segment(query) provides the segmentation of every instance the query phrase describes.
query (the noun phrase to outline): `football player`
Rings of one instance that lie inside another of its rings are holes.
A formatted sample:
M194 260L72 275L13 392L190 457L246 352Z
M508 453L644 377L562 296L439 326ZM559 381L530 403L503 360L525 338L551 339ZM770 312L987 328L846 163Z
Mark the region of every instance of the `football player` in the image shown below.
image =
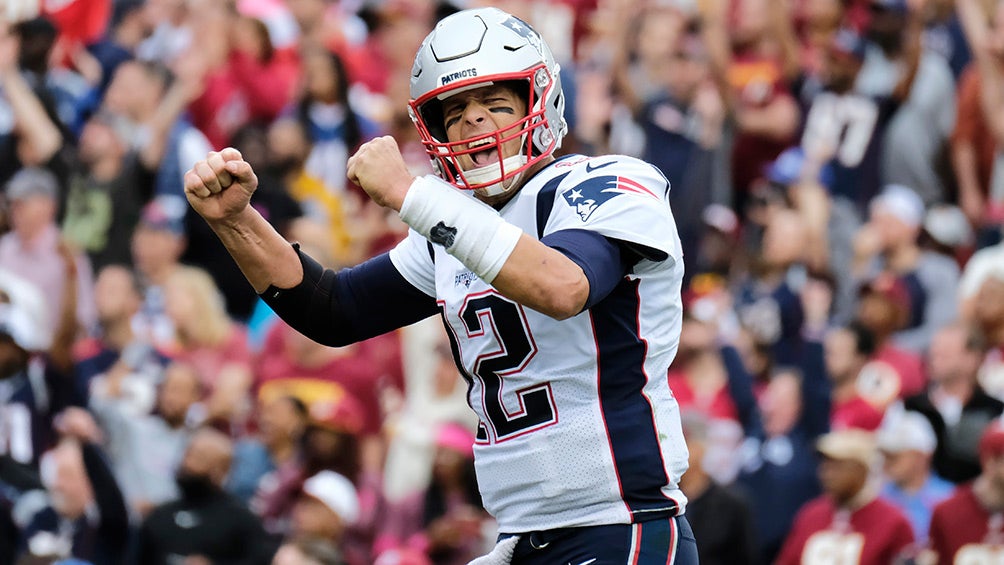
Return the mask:
M439 313L448 331L454 356L469 387L469 402L481 420L474 449L479 483L486 508L496 517L502 534L487 563L697 563L695 541L683 514L687 500L677 486L688 460L677 404L667 384L666 371L677 350L681 321L680 289L683 269L679 239L668 201L669 182L654 166L626 156L554 158L567 128L558 66L541 36L521 20L495 8L461 11L439 22L420 47L412 70L410 112L438 174L415 178L408 172L396 142L388 136L367 142L348 160L348 175L378 203L396 211L411 228L408 237L388 253L338 273L324 269L277 233L247 202L258 182L249 164L233 148L211 154L186 174L186 195L230 251L257 292L285 320L311 338L333 346L359 341Z

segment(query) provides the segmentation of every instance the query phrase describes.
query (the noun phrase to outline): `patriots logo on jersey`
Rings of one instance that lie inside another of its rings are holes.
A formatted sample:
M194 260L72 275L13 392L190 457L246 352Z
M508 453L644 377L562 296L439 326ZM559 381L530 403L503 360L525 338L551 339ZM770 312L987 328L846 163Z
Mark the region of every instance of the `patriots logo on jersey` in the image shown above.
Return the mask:
M598 176L587 180L561 193L568 205L573 207L583 222L587 221L592 214L603 204L619 194L638 194L658 199L657 195L639 183L628 178L620 176Z

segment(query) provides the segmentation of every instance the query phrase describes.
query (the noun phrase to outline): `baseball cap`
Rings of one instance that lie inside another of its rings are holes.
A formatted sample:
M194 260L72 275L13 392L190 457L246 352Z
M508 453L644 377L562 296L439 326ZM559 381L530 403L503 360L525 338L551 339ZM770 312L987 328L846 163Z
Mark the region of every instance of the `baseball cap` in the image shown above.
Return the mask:
M877 443L880 450L891 453L900 453L908 451L916 451L927 454L933 454L937 445L937 439L934 431L928 420L918 412L901 410L903 411L890 411L883 422L877 433Z
M311 404L309 413L311 425L336 432L343 432L351 434L357 434L362 430L364 418L362 405L349 393L343 391L335 397L316 401Z
M914 190L906 186L895 184L885 185L879 195L875 196L870 203L870 208L873 212L877 207L895 217L905 224L918 228L923 223L926 213L924 202Z
M801 178L802 172L806 159L805 153L802 147L795 146L785 150L771 163L765 167L765 178L771 182L782 185L791 185L797 183ZM828 165L824 165L819 172L818 182L827 188L831 187L834 181L834 173L832 167Z
M846 461L856 461L870 468L877 459L877 448L873 434L864 430L855 428L850 428L829 432L818 439L816 445L817 452L830 459Z
M706 226L710 227L726 235L735 236L738 232L740 226L738 217L732 209L724 205L718 203L714 203L707 206L702 212L702 220Z
M451 450L469 458L473 458L473 444L475 440L474 434L460 424L449 422L441 426L437 433L435 441L435 446Z
M997 456L1004 454L1004 422L1000 419L996 419L986 426L979 441L978 449L980 457Z
M28 167L20 170L11 177L5 188L6 197L10 201L19 200L34 196L43 196L51 198L56 198L59 192L59 184L55 175L47 170L35 167Z
M347 478L340 474L329 470L324 470L307 479L303 486L303 493L319 501L342 519L346 524L352 524L359 518L359 504L358 497L355 487Z
M143 208L140 219L140 224L150 229L170 232L177 235L184 235L185 231L184 221L187 205L181 197L162 195L154 198Z

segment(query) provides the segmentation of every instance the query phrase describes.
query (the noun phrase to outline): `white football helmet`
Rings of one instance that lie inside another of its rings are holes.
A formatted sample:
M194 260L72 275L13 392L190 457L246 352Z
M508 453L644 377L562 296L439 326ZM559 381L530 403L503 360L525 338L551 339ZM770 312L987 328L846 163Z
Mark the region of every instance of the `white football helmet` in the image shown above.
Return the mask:
M560 83L559 68L549 48L537 32L520 19L495 7L461 11L441 20L423 42L416 55L411 77L409 110L435 169L442 178L459 188L475 190L486 197L502 194L518 185L519 176L530 167L552 154L559 146L568 126L563 116L565 102ZM527 101L528 115L511 126L493 133L451 142L447 139L441 102L453 94L496 83L513 82L525 84L517 93ZM489 139L488 147L498 151L498 161L466 172L460 167L457 156L485 150L486 144L468 150L468 144ZM503 143L520 138L523 148L522 153L506 158L502 153Z

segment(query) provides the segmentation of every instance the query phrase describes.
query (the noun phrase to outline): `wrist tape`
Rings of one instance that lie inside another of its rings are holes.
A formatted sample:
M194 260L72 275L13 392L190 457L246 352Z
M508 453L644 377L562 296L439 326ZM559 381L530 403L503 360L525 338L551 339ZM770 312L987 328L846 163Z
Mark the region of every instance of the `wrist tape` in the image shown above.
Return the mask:
M522 232L518 227L508 223L491 207L471 198L433 177L418 177L409 188L399 214L402 220L433 243L441 245L475 274L490 285L512 252Z

